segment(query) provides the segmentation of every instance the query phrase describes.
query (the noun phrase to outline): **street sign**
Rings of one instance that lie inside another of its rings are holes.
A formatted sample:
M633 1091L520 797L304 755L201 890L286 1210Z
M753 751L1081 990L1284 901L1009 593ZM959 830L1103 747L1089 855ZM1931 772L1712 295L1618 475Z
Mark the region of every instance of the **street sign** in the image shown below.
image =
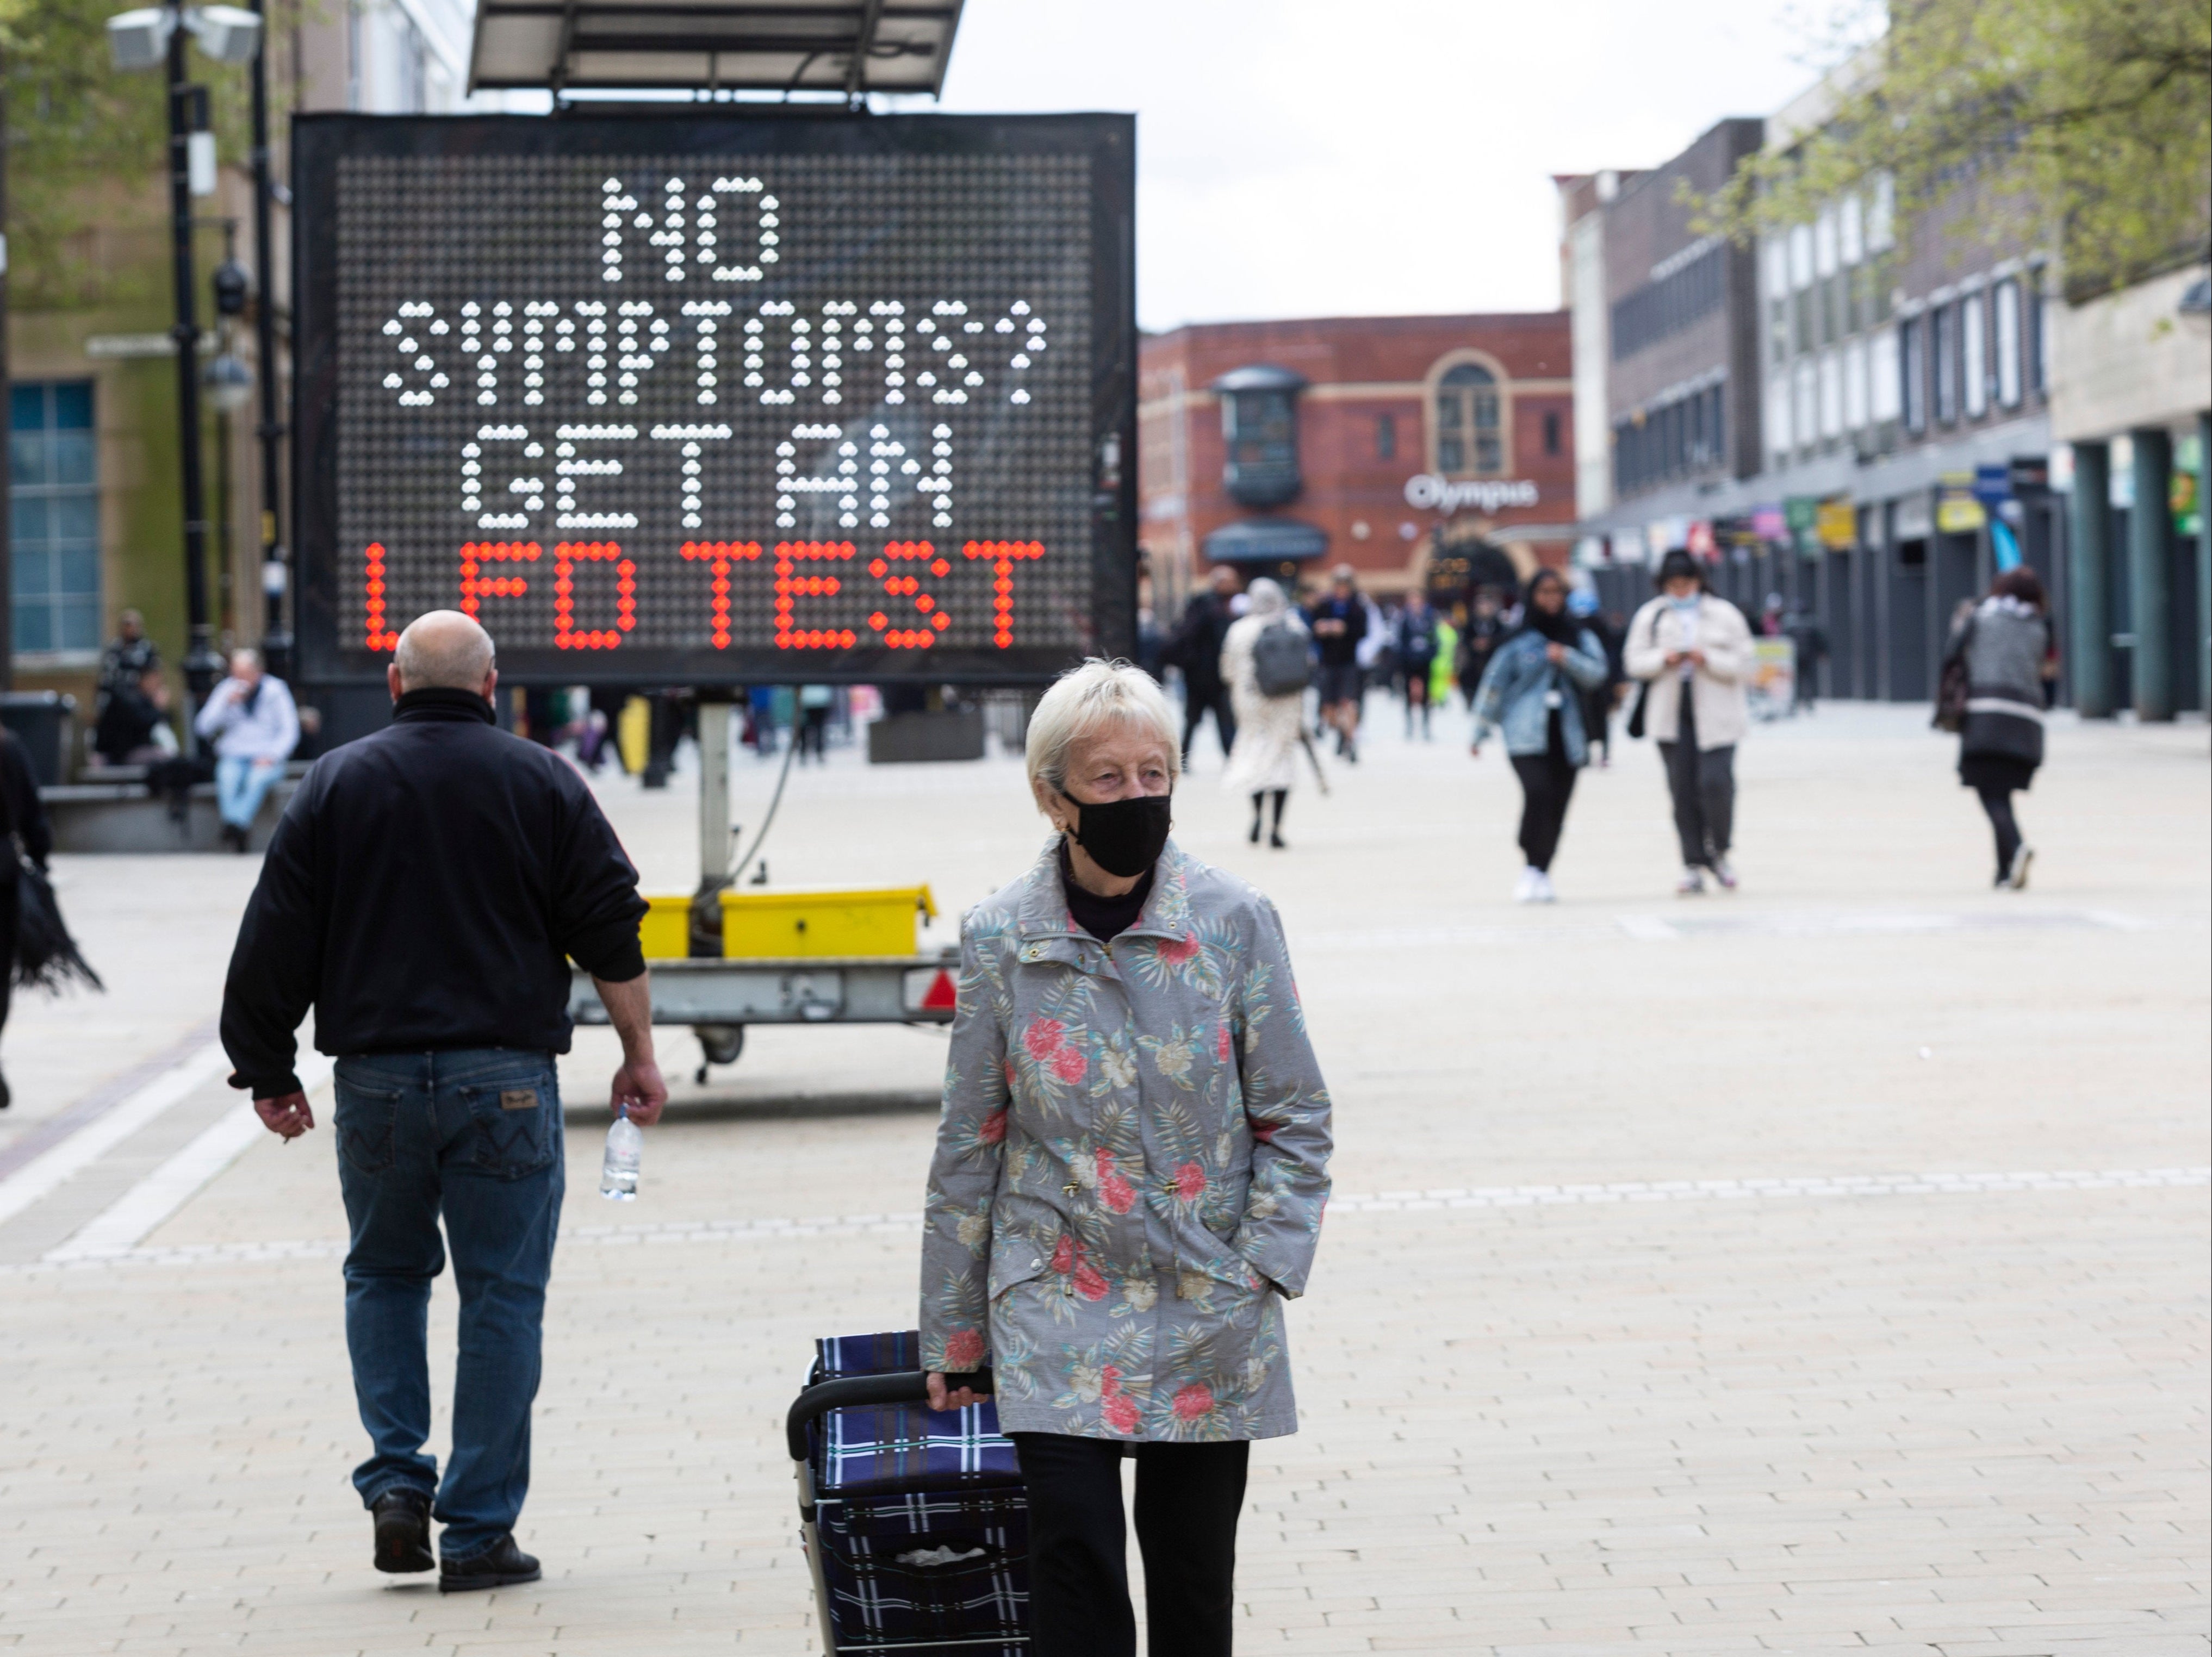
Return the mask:
M404 622L432 607L472 612L498 640L502 675L516 681L641 686L811 681L1036 682L1087 653L1129 653L1135 633L1133 125L1127 117L574 116L545 118L302 116L294 127L298 219L300 646L305 677L324 683L378 679Z

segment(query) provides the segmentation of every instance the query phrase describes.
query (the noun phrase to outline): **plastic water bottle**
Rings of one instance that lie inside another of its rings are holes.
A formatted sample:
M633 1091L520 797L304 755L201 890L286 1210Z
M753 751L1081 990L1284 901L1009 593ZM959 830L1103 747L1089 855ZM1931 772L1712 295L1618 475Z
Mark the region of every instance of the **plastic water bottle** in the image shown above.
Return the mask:
M600 1195L611 1200L628 1202L635 1199L641 1156L642 1135L638 1126L628 1119L626 1107L608 1131L604 1157Z

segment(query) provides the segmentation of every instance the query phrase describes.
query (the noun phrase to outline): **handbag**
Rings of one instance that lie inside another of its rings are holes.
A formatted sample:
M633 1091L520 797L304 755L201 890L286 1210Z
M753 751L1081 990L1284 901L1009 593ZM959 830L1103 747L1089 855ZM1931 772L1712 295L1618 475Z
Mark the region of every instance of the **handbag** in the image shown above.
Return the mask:
M1632 739L1642 739L1646 734L1646 711L1650 686L1650 681L1641 681L1626 726L1626 733Z
M1971 689L1966 658L1974 627L1971 617L1961 633L1955 649L1946 658L1939 678L1931 727L1954 734L1964 731Z
M58 992L76 980L104 992L105 985L82 956L64 923L49 878L26 852L19 835L11 831L9 838L16 868L15 887L16 918L15 958L12 964L15 985Z

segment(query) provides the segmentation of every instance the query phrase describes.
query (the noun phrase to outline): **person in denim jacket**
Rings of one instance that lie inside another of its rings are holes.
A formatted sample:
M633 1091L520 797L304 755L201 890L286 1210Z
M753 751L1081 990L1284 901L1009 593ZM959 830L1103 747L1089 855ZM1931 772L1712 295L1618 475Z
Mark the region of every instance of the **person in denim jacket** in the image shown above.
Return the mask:
M1296 1431L1283 1307L1305 1290L1328 1189L1331 1103L1307 1035L1281 923L1271 901L1243 881L1185 853L1167 839L1180 731L1159 688L1129 664L1092 661L1061 677L1029 722L1028 770L1034 797L1057 830L1030 871L964 917L957 1005L925 1209L921 1302L922 1358L934 1407L958 1407L994 1386L1000 1425L1018 1446L1030 1501L1033 1649L1058 1657L1134 1657L1119 1460L1133 1454L1152 1650L1228 1656L1232 1627L1234 1550L1250 1442Z
M1589 692L1604 683L1607 674L1607 655L1595 634L1567 612L1567 584L1557 572L1542 568L1531 579L1524 598L1522 625L1492 656L1476 691L1473 751L1479 758L1485 738L1494 730L1503 730L1505 748L1525 794L1518 840L1526 861L1514 893L1516 902L1551 902L1557 898L1549 875L1578 770L1589 762L1589 744L1582 712Z

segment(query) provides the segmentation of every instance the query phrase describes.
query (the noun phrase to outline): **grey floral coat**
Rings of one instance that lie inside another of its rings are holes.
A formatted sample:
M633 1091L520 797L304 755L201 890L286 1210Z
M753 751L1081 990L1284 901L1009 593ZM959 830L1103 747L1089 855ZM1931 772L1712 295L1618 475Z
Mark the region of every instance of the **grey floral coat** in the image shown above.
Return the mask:
M1296 1431L1281 1306L1304 1290L1329 1187L1330 1102L1308 1041L1279 920L1271 902L1242 881L1167 846L1137 923L1105 945L1077 927L1066 903L1054 840L1028 875L969 912L963 923L962 968L939 1136L927 1197L921 1316L925 1365L952 1373L993 1367L1002 1428L1136 1442L1258 1439Z

